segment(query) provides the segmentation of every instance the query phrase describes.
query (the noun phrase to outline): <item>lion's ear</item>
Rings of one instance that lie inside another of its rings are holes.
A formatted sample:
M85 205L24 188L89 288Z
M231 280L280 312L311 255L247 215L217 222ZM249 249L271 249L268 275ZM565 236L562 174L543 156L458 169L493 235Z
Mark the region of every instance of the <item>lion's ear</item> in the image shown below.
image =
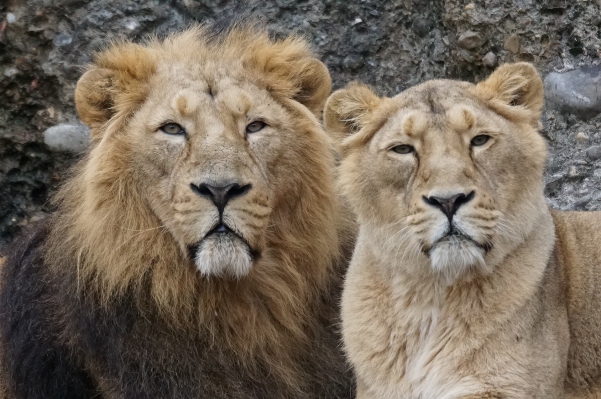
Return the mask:
M259 71L264 77L264 82L267 89L279 95L298 101L317 116L322 112L324 103L331 90L331 78L327 67L316 58L310 50L307 42L301 37L291 36L283 40L273 41L263 32L255 32L251 29L233 31L226 40L235 43L235 46L245 45L242 59L244 65Z
M319 115L322 111L326 100L331 91L331 77L328 69L323 63L316 59L312 58L299 63L296 67L297 78L299 90L294 99L303 104L316 115Z
M326 131L338 142L342 142L345 138L359 131L363 126L373 111L383 100L373 93L367 86L356 83L351 83L347 88L335 91L328 99L325 105L324 114L324 123Z
M90 69L78 80L75 92L75 103L77 111L82 121L92 128L100 126L110 119L114 112L114 86L115 72L108 69L94 67Z
M102 126L118 112L130 112L143 101L147 93L147 82L155 67L156 60L151 50L141 45L126 42L114 45L96 55L95 61L78 81L75 92L75 100L76 108L82 121L90 127L92 132L92 140L96 140L102 131Z
M538 126L539 121L544 100L544 87L540 76L535 68L532 64L524 62L509 64L502 65L497 69L484 81L477 84L476 89L476 94L484 100L499 102L507 106L514 107L519 107L530 112L530 118L533 125Z

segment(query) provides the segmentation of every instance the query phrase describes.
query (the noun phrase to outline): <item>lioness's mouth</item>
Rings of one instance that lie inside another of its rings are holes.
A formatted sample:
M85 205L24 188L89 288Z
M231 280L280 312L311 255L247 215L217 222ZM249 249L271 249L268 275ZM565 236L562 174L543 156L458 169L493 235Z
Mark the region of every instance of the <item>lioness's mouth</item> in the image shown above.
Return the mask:
M454 243L459 244L463 242L471 244L481 249L486 253L492 249L492 245L488 242L482 243L478 242L469 235L456 228L455 226L451 226L447 233L434 242L431 247L427 249L428 254L436 247L441 244L448 243Z

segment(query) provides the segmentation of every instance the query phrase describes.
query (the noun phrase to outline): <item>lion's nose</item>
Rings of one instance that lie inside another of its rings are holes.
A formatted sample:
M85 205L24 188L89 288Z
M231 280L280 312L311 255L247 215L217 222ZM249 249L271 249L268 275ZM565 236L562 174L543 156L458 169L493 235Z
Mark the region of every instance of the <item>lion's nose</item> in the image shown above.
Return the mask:
M211 200L219 210L220 214L222 214L225 207L232 198L243 196L252 188L251 184L241 185L239 183L235 183L219 185L213 185L205 183L198 184L198 186L192 183L190 185L193 192L202 197L205 197Z
M446 197L430 196L428 197L424 196L423 198L426 203L439 209L445 214L450 222L454 215L461 206L466 203L472 200L476 193L472 191L468 194L461 193Z

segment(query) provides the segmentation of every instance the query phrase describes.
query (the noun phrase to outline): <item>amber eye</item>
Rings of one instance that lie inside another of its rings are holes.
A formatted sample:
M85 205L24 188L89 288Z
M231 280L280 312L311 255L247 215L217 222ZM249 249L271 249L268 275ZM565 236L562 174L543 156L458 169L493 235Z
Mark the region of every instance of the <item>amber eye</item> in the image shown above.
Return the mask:
M255 133L263 129L266 125L267 124L262 121L254 121L247 125L245 131L246 134L250 134Z
M414 147L410 145L398 145L396 146L391 148L391 150L399 154L408 154L414 152Z
M485 144L489 141L490 137L491 136L485 135L478 135L471 139L471 146L481 146Z
M174 135L186 134L185 130L178 124L174 123L169 123L160 127L160 130L167 134Z

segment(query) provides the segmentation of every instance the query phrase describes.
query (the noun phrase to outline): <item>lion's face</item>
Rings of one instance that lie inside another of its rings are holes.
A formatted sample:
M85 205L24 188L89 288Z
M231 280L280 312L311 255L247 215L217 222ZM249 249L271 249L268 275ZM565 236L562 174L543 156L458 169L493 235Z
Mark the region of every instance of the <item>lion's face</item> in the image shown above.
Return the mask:
M326 68L307 51L304 43L290 41L280 48L261 35L245 44L256 49L240 48L236 54L223 54L247 38L230 36L221 45L204 42L192 31L156 48L137 46L137 63L150 62L153 68L142 76L127 76L123 92L141 90L135 110L120 122L119 132L111 135L111 126L102 125L97 152L118 154L123 161L117 174L130 176L141 198L176 242L182 252L192 260L204 276L242 277L248 274L255 261L264 254L269 231L273 229L285 204L295 204L306 187L309 176L319 180L323 161L329 160L327 139L311 111L320 108L329 92L330 78ZM103 79L106 68L88 72L79 83L78 109L91 126L95 126L90 104L91 92L104 84L114 84ZM127 54L119 54L111 63L127 63ZM119 105L128 102L118 97L120 88L110 101ZM318 151L318 163L310 162ZM137 70L128 75L141 75ZM119 116L111 115L111 122Z
M131 154L143 191L151 207L184 250L189 250L201 272L208 275L230 274L238 277L247 274L255 257L261 254L274 202L289 178L279 173L278 162L286 162L286 150L296 154L304 144L294 137L294 117L267 92L251 84L230 79L220 79L209 84L206 80L205 71L199 71L195 74L184 66L178 71L170 67L160 68L150 82L151 89L148 98L130 124L131 144L137 149Z
M433 271L451 281L473 270L489 272L495 263L519 243L531 228L543 204L541 177L546 157L545 142L536 130L543 95L538 76L529 65L517 64L502 68L479 86L453 81L431 81L410 89L390 99L379 99L362 87L354 87L334 94L326 106L326 126L336 133L348 133L342 144L345 156L341 166L341 184L365 229L379 236L387 248L385 252L400 259L426 260ZM363 110L353 117L347 113L358 108ZM532 99L529 90L540 90ZM507 79L514 79L509 88ZM530 73L527 80L523 73Z

